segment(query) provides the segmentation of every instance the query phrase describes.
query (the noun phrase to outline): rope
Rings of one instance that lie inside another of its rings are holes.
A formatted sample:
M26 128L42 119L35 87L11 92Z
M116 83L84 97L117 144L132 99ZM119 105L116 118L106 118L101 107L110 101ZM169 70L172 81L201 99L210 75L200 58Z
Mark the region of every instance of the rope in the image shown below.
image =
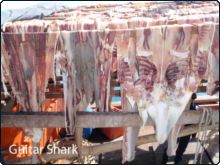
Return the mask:
M214 121L214 114L212 110L211 109L203 108L202 107L203 112L201 120L199 124L199 129L197 141L196 148L196 150L193 164L197 164L195 163L197 162L199 153L200 153L200 159L199 163L202 164L203 153L204 153L205 148L205 144L210 141L211 136L215 133L216 127L216 125ZM212 123L212 127L211 132L208 133L208 136L207 134L208 126L211 122ZM201 154L200 152L201 149ZM202 135L201 133L202 131Z
M207 127L210 122L211 118L210 117L210 110L209 109L205 109L206 113L206 118L204 126L202 136L201 143L200 147L201 146L202 149L200 159L200 163L201 165L202 161L204 151L204 147L202 147L206 143L207 131Z
M210 120L208 124L210 124L211 121L211 130L208 134L207 136L206 134L206 138L202 146L204 151L205 151L208 158L211 163L214 164L211 158L206 150L207 146L204 146L210 144L211 140L211 138L213 135L214 134L219 131L216 123L215 122L214 118L215 118L213 111L210 109L208 109L209 117ZM202 162L202 156L201 154L200 163Z
M205 115L205 111L203 110L202 118L201 119L201 123L200 121L199 126L198 137L196 147L195 155L193 164L196 164L197 161L200 148L199 144L199 140L201 129L202 124L204 120Z

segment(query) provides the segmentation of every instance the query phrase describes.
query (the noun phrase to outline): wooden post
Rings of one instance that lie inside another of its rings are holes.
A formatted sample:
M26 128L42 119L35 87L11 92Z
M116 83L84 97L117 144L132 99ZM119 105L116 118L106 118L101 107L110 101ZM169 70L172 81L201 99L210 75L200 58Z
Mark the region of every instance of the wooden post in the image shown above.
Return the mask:
M34 155L33 153L35 147L39 147L38 144L39 143L35 143L33 140L32 147L32 155L31 164L37 164L38 162L38 157L35 153Z
M38 158L38 154L34 154L35 146L37 149L40 145L39 144L43 134L43 129L41 128L33 128L33 132L32 143L33 143L32 146L32 164L37 164L38 160L39 162Z
M76 128L75 132L75 136L76 144L78 152L78 158L81 163L85 163L84 162L83 160L84 160L82 156L82 140L83 128Z

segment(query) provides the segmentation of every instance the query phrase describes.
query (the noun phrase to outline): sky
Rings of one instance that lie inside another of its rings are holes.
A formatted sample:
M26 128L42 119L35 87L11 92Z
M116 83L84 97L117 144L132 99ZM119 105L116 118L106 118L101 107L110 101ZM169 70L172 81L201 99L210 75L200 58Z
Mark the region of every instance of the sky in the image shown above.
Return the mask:
M131 2L133 1L3 1L1 4L1 8L2 10L9 9L19 9L28 7L38 4L47 2L52 3L57 2L61 2L65 4L66 3L70 3L74 5L75 6L86 5L90 5L100 3L111 3L109 4L116 3L120 3L118 4Z

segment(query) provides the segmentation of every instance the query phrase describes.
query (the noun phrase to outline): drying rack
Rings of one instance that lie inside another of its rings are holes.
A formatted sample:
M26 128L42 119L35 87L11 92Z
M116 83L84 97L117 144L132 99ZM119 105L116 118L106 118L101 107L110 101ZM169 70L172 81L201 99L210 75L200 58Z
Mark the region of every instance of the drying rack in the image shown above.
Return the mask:
M47 162L58 159L67 158L80 157L86 155L96 155L121 149L122 140L114 141L109 142L97 145L89 146L86 147L82 146L82 132L83 128L94 128L117 127L142 126L143 124L138 112L121 112L76 112L77 115L75 125L76 126L75 137L79 155L69 154L48 154L44 153L40 155L41 159ZM1 128L7 127L16 128L65 128L65 121L64 112L11 112L12 107L16 104L14 99L6 98L5 99L1 92L1 100L6 100L7 104L1 111ZM190 126L181 130L179 137L189 135L195 133L199 131L199 124L201 120L202 115L202 111L184 111L178 121L179 124L194 124ZM205 98L199 98L195 101L203 106L212 108L215 115L215 122L219 124L219 99L211 97ZM56 85L52 84L48 85L49 92L45 93L46 98L63 98L63 94L62 90L58 91L57 89L62 89L62 83L56 83ZM143 145L141 144L156 142L155 133L150 135L139 136L137 141L137 145ZM113 90L114 87L119 86L117 79L116 73L113 73L111 80L111 96L120 96L120 91ZM50 15L42 18L44 20L64 20L65 16ZM17 162L15 163L31 163L31 158L25 158L20 160L15 160L9 163ZM97 8L96 10L102 10L106 8L111 8L115 5L103 5L101 9ZM144 4L131 4L134 8L138 8ZM120 106L121 102L108 104L114 106ZM199 87L199 91L205 91L205 87L203 86ZM56 77L56 81L59 82L62 80L62 77ZM147 125L152 125L153 123L150 119L147 123ZM83 10L85 11L93 10L94 9L87 8ZM169 25L174 23L176 21L170 20ZM152 5L147 3L146 7ZM189 110L190 101L187 107ZM163 4L168 6L168 2ZM9 89L9 91L11 86L7 85ZM208 128L212 128L209 125ZM108 101L111 102L111 99Z
M121 149L122 145L122 140L112 141L96 145L88 146L82 146L82 136L83 128L94 128L117 127L143 126L143 124L138 112L126 112L121 111L117 112L77 112L76 122L75 124L76 128L75 135L75 142L78 148L79 155L73 154L50 154L44 153L40 155L41 159L47 162L54 160L65 158L70 158L77 157L82 160L82 156L89 155L97 155L108 152L115 151ZM64 112L11 112L12 107L15 105L15 100L8 98L7 104L1 112L1 128L7 127L18 128L65 128L65 123ZM179 134L179 138L180 137L188 135L195 133L199 131L199 124L201 120L202 115L202 111L184 111L180 117L177 123L180 124L194 124L182 129ZM212 108L215 118L215 122L219 124L219 99L212 97L199 97L194 101L204 107ZM45 92L46 99L57 98L63 98L62 83L62 77L56 77L57 84L49 83L48 86L49 92ZM121 86L117 80L117 73L113 73L111 76L110 86L111 86L110 94L111 96L109 101L111 106L120 106L120 102L111 102L111 97L116 96L120 96L120 90L114 90L114 86L115 87ZM155 134L139 136L137 142L137 146L143 144L156 142ZM31 158L25 158L18 160L14 161L10 161L10 163L16 162L17 163L31 163ZM198 92L204 92L206 89L206 87L202 85L206 82L202 81L200 86L198 88ZM153 125L153 123L150 119L147 123L147 125ZM9 90L11 90L9 84L6 84ZM207 127L209 130L212 126L211 125ZM189 110L190 101L187 106ZM3 99L7 99L7 98L0 97Z

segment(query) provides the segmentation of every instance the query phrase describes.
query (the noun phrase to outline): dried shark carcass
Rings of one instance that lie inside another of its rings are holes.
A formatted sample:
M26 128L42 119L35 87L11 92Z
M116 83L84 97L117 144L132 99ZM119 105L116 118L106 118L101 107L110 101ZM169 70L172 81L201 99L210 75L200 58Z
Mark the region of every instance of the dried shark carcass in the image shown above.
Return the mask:
M67 128L69 128L68 133L73 135L74 128L74 124L76 113L76 111L85 110L92 99L94 88L94 84L91 82L95 82L94 77L95 58L96 54L92 53L94 48L89 42L88 35L85 36L85 40L79 40L82 39L78 32L61 32L61 38L63 43L65 43L61 49L61 56L57 57L59 58L58 62L59 62L62 68L63 81L64 87L64 92L65 108L67 120Z
M129 39L129 44L126 44L125 49L123 49L128 51L123 56L119 48L119 57L123 57L124 61L120 63L119 74L122 89L126 90L125 96L132 107L136 105L140 115L145 123L150 115L155 124L156 138L159 143L164 143L170 133L169 148L172 148L168 154L170 155L175 148L176 139L181 126L177 126L173 129L179 117L186 108L187 103L189 102L192 94L196 89L199 83L205 76L207 70L208 48L212 42L212 37L208 37L214 34L214 24L204 24L204 23L199 26L197 32L192 25L182 25L168 26L152 27L145 29L136 31L136 38L138 45L135 50L133 50L134 59L137 61L137 65L129 61L133 59L133 58L127 58L128 62L126 59L130 52L129 51L132 47ZM127 131L127 135L125 139L133 139L133 141L128 142L125 148L128 155L123 162L133 160L135 141L138 131L132 134ZM133 75L135 75L131 67L135 68L139 76L136 80ZM197 46L198 44L198 50L195 50ZM205 27L209 25L209 29ZM133 64L130 68L129 64ZM160 44L153 44L155 43L162 43Z
M16 96L18 101L23 107L24 111L41 111L41 106L45 98L44 94L47 84L47 82L52 73L51 68L53 68L53 52L55 44L53 44L56 40L56 33L45 34L47 33L3 33L2 36L3 54L6 65L5 69L9 76L9 82L12 87L13 92Z
M110 74L112 61L111 59L111 55L113 51L114 41L114 36L110 35L110 30L90 31L96 28L96 22L90 18L89 20L82 22L78 22L75 30L78 30L75 32L66 32L64 31L60 32L60 38L58 43L60 43L60 50L57 50L58 57L57 55L58 62L62 70L63 79L64 87L64 92L65 108L67 120L67 130L69 134L74 134L74 123L76 115L76 111L84 111L87 107L90 102L94 99L93 96L95 97L96 104L100 112L107 109L108 105L107 106L108 99L110 92Z
M4 70L8 76L7 78L12 88L12 92L16 97L18 102L22 107L22 111L42 111L42 105L45 100L45 92L47 84L49 78L53 77L53 62L55 46L57 39L57 33L43 33L44 29L41 25L31 24L30 23L27 27L23 27L22 24L17 23L17 24L10 26L6 33L1 33L1 45L4 62L2 64ZM41 137L42 130L41 129L36 133L35 129L23 128L26 135L33 138L33 141L37 135Z
M6 97L10 96L10 94L7 88L5 83L8 82L8 76L6 72L5 71L5 66L6 68L4 58L2 54L1 56L1 91L4 95L4 97ZM3 50L3 49L4 48L0 49Z

